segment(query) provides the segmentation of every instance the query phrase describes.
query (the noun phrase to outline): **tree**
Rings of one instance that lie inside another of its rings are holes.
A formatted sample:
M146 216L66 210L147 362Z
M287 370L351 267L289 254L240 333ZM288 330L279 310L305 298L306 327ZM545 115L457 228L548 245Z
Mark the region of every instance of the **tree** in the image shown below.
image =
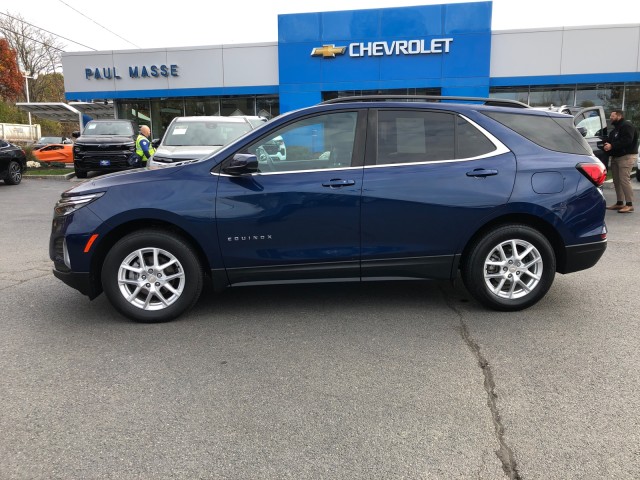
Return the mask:
M46 95L51 94L51 83L46 80L46 75L58 72L61 67L61 60L62 44L52 35L25 22L20 15L8 13L0 15L0 35L4 36L10 47L16 52L18 65L24 74L34 78L29 80L30 102L51 101Z
M16 52L10 46L6 39L0 37L0 99L15 101L23 92L23 79L16 60Z
M64 93L64 76L60 73L53 73L41 75L38 78L39 85L42 89L42 96L49 102L65 102Z

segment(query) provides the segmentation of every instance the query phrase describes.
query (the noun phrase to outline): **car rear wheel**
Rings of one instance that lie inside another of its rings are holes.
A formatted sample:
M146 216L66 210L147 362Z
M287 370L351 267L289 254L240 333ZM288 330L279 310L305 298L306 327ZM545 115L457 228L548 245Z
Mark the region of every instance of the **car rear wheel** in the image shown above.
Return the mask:
M21 167L19 163L15 161L10 161L8 169L8 175L5 179L5 183L11 185L17 185L21 183L22 177L22 171Z
M85 171L76 169L75 172L76 177L80 179L84 179L87 178L87 173L89 172Z
M169 321L179 316L193 306L199 298L203 283L203 271L197 256L184 240L161 230L144 230L126 236L116 243L106 256L103 266L101 279L106 296L117 310L125 316L139 322L151 323Z
M467 289L479 302L493 309L503 311L515 311L527 308L540 300L546 294L554 280L556 268L555 254L549 242L539 231L524 225L505 225L497 228L475 241L462 263L462 278Z

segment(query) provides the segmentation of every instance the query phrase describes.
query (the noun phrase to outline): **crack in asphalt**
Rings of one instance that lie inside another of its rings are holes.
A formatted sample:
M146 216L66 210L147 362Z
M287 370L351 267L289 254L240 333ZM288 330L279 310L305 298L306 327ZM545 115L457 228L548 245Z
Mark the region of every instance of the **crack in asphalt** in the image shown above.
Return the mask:
M13 287L18 286L30 281L37 279L43 278L51 275L50 267L46 269L37 267L32 269L24 270L20 270L19 273L24 275L25 273L29 275L28 277L16 279L15 276L17 272L0 272L0 281L6 282L9 284L3 287L0 287L0 291L2 291Z
M489 362L482 353L480 347L470 334L468 327L464 321L462 312L458 310L451 300L446 291L441 288L446 304L459 318L461 336L467 346L473 354L482 370L484 378L484 387L488 397L487 403L491 413L496 435L500 448L495 452L502 465L503 470L510 480L523 480L517 469L516 461L512 450L507 443L504 437L504 429L497 404L497 395L495 392L495 383L492 371Z

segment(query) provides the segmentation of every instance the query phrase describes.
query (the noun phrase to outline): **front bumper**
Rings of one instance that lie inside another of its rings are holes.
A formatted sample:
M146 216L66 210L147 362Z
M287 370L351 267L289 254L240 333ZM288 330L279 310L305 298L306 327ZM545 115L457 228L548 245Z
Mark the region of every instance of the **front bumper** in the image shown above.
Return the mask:
M96 283L88 272L71 272L73 271L65 272L61 271L54 268L52 271L55 277L59 279L69 286L77 290L81 293L88 296L91 301L98 296L102 291L95 288Z

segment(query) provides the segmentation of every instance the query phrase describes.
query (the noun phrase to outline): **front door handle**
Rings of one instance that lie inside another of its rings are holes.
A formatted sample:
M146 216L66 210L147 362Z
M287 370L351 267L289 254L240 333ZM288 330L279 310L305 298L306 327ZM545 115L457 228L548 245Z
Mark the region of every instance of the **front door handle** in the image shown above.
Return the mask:
M466 176L471 177L478 177L482 178L490 176L497 175L499 170L478 168L473 170L466 173Z
M351 186L356 184L355 180L354 180L353 180L331 179L329 182L325 182L321 185L325 187L336 188L340 188L346 186Z

